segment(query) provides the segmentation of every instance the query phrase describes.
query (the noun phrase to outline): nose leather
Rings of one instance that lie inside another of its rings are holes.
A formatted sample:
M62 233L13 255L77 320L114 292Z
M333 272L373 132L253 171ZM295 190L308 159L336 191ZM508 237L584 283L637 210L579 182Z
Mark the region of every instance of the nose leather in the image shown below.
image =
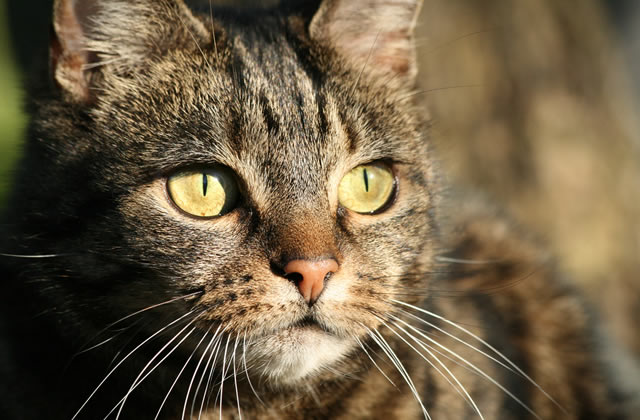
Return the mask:
M323 290L325 280L329 274L338 271L339 267L337 261L333 259L313 260L302 260L293 260L287 263L284 268L286 275L299 274L299 281L296 283L300 293L308 304L312 305L315 302Z

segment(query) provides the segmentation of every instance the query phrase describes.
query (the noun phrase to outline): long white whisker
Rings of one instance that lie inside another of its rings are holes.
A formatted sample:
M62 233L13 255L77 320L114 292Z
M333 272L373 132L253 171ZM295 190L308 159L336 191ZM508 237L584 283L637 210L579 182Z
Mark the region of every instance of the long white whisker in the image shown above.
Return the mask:
M438 256L434 258L436 261L443 262L460 264L471 265L481 265L494 264L503 261L499 259L479 260L462 259Z
M501 358L521 375L525 378L541 392L546 397L565 413L567 413L565 409L528 375L514 363L486 341L470 331L454 322L434 313L410 304L393 299L389 299L393 302L413 309L440 320L469 335L491 350Z
M71 420L76 419L79 414L93 397L97 392L113 373L116 370L136 351L148 342L164 331L168 328L180 321L186 317L197 311L193 310L188 312L172 322L158 330L153 334L137 346L131 351L119 362L110 370L102 381L98 385L77 411L74 415Z
M70 256L73 254L50 254L34 255L16 254L4 253L0 253L0 256L5 257L11 258L32 259L41 259L54 258L61 257Z
M212 2L213 1L209 0L209 10L210 14L211 26L212 37L216 59L219 59L218 52L217 43L216 39L214 22L213 17Z
M212 381L214 370L215 372L217 358L221 347L222 341L222 333L224 333L224 329L221 334L214 347L211 351L210 360L212 355L214 355L209 368L209 374L202 397L201 402L198 420L201 418L205 405L205 398L207 401L207 407L209 403L210 394L208 391Z
M151 369L145 374L145 372L149 367L164 351L168 347L196 320L194 319L186 325L167 342L149 361L143 368L133 382L131 386L125 395L120 401L105 417L105 420L119 405L119 408L115 419L118 420L129 396L133 391L135 389L179 347L191 334L195 331L196 327L192 327L190 331L186 333L182 339Z
M477 376L481 376L478 373L462 362L447 354L445 352L423 342L424 346L425 345L433 352L444 358L450 362L456 365L470 373Z
M94 345L75 354L74 357L78 356L85 353L89 352L110 342L122 334L122 333L127 330L122 330L116 334Z
M114 326L128 319L150 310L169 304L195 296L202 294L202 292L196 292L170 299L166 301L143 308L107 325L107 326L94 335L89 341L90 342L101 334L109 329ZM94 346L87 350L82 349L75 354L74 357L96 347Z
M192 376L186 393L185 398L182 415L182 419L184 420L186 414L186 410L188 403L190 393L196 376L203 361L207 354L207 351L210 347L214 341L215 337L214 335L203 352L195 368ZM194 396L194 400L198 396ZM192 414L190 417L192 418ZM192 408L193 410L193 403Z
M384 325L396 335L406 344L432 366L456 391L460 395L466 400L477 413L482 420L484 420L483 416L476 404L463 385L459 381L455 375L449 370L447 366L438 359L429 349L422 345L422 343L400 326L396 324L396 326L425 350L432 358L436 359L438 363L449 375L452 379L456 382L457 386L436 366L419 351L391 327L382 319L378 318Z
M226 360L230 338L230 335L227 339L223 356L223 361L221 379L219 390L220 401L219 404L219 416L220 420L222 420L223 402L223 398L224 384L226 377L226 373L228 368L226 366ZM216 400L217 403L217 397Z
M233 350L233 372L234 382L236 397L239 420L242 420L242 414L240 406L239 394L238 387L237 377L236 358L237 346L238 348L239 335L237 335Z
M170 394L174 388L177 382L193 357L196 353L199 347L206 337L207 334L204 334L200 341L195 347L185 363L177 375L164 398L155 416L154 420L157 420L164 405L168 399Z
M366 349L363 342L356 336L354 336L354 337L356 341L370 360L380 373L397 389L397 387L395 384L385 373L379 366L372 357Z
M361 78L370 60L378 40L380 34L380 30L376 35L368 53L367 58L366 58L362 68L359 73L353 86L351 93L352 96L358 87Z
M202 374L196 388L192 401L190 414L190 418L192 419L194 410L195 402L199 393L199 391L205 376L207 374L209 365L211 361L213 354L212 350L215 342L221 329L222 325L219 325L216 331L208 344L203 352L203 356L202 357L206 357L207 352L209 356L205 365L203 368ZM194 373L194 378L196 374L199 366L203 359L201 358L196 369ZM187 398L188 400L188 393ZM206 388L205 391L206 394Z
M83 71L86 71L98 68L104 66L121 62L125 62L127 58L125 57L114 57L116 58L106 59L92 63L83 65L82 68Z
M491 360L496 363L508 370L517 374L520 374L509 366L500 361L483 351L450 333L434 324L427 321L405 310L401 309L399 311L414 319L415 319L440 332L468 347Z
M247 346L246 341L246 337L247 331L245 330L243 341L243 363L246 377L249 385L253 393L256 397L259 402L263 405L265 405L261 398L260 397L257 393L253 385L249 375L246 357L246 348Z
M428 412L424 406L417 390L410 376L400 360L381 334L376 330L371 330L363 324L361 324L369 333L372 338L389 358L395 366L409 387L414 397L419 404L426 419L428 420L432 420Z
M110 369L119 359L120 361L120 356L125 350L133 342L140 332L146 328L154 322L152 321L148 321L139 326L131 336L114 355L106 369ZM179 325L178 323L170 328L165 332L167 332ZM135 322L131 327L136 324Z
M399 319L397 319L401 322L406 325L417 333L422 337L426 339L450 353L468 365L472 369L476 372L481 376L493 384L505 393L536 418L540 418L536 413L512 393L506 389L503 385L498 382L493 378L484 372L484 371L468 361L464 358L455 352L443 346L436 341L432 339L418 330L414 327L407 323Z

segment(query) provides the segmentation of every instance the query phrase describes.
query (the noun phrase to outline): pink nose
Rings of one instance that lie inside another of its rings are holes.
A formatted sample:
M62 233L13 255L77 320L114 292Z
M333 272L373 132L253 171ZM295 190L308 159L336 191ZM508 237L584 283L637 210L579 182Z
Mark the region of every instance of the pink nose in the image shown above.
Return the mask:
M326 259L322 260L291 260L284 268L286 275L298 274L302 277L297 283L298 288L305 301L311 305L318 298L324 287L325 278L331 273L338 271L339 267L338 263L333 259Z

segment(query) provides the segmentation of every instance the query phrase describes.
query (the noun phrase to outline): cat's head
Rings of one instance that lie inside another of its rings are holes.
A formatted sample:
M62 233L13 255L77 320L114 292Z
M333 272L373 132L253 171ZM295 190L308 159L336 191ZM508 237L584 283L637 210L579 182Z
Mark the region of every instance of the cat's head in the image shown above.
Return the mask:
M85 1L57 0L51 58L52 88L36 99L26 166L20 177L24 219L38 236L29 250L63 255L48 262L43 298L56 301L59 316L71 318L80 331L93 331L139 310L155 323L146 326L146 337L167 324L174 333L196 327L190 339L195 343L206 333L247 344L246 354L265 376L280 384L296 383L344 360L380 323L381 316L394 308L391 300L427 286L428 277L415 274L428 270L437 233L434 228L435 184L433 166L424 131L424 118L414 99L415 60L412 33L420 1L324 0L317 10L234 14L225 11L197 14L179 0L105 0Z

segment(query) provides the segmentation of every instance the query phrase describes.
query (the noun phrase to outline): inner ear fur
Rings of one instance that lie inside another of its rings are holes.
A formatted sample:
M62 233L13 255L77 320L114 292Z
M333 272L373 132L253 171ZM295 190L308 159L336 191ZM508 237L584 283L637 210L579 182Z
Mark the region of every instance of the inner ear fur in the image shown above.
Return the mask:
M211 39L210 33L202 22L194 16L183 0L54 0L53 29L50 48L51 73L56 85L65 91L73 100L81 102L90 102L92 98L91 82L93 73L98 66L107 66L112 71L124 73L136 68L146 61L162 54L173 48L197 48L196 42L200 45L208 44Z
M88 30L87 25L90 17L98 11L95 2L91 1L56 0L54 4L53 21L53 29L50 44L50 59L52 76L58 86L68 92L74 99L85 102L90 101L89 82L90 75L86 73L85 69L95 57L89 52L86 37Z
M322 42L336 49L342 56L351 61L356 66L360 65L368 71L379 75L392 74L413 82L417 71L415 53L414 30L423 0L323 0L309 27L310 36L317 41Z

